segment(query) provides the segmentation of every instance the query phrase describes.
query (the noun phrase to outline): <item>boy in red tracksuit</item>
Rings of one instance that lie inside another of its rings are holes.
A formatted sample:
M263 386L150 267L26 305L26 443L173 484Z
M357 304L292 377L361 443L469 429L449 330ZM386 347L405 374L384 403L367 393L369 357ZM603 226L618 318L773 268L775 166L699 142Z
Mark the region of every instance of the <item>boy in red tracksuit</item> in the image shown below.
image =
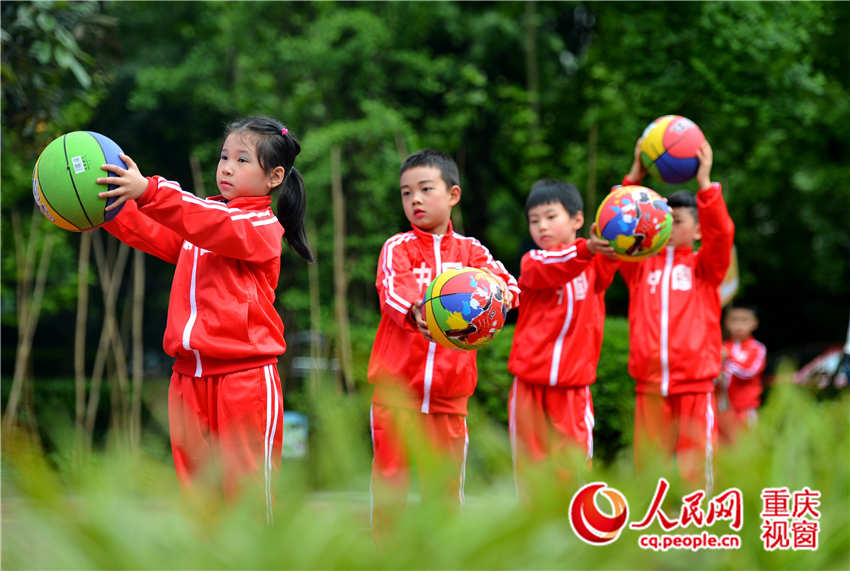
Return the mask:
M612 248L591 229L591 239L575 238L584 222L581 197L575 186L566 182L548 179L537 181L532 187L526 203L526 212L531 236L539 249L529 251L522 258L519 280L520 306L508 367L514 378L508 402L509 422L517 489L525 491L520 482L527 465L538 464L551 458L560 478L565 479L569 471L564 461L570 450L581 450L589 461L592 457L594 417L590 386L595 381L603 334L605 314L604 295L619 265Z
M423 295L430 282L444 271L452 268L473 267L485 269L501 280L508 308L515 306L519 291L515 280L478 240L455 233L450 220L451 210L460 200L459 174L455 162L444 153L425 149L408 156L401 167L400 182L403 211L411 225L410 231L393 235L384 244L378 261L376 285L382 314L369 361L368 377L374 388L370 417L374 456L372 470L372 524L378 534L385 530L393 517L405 504L409 486L409 456L420 447L409 447L411 435L423 430L426 439L453 467L447 482L436 482L438 487L446 487L459 502L463 502L463 487L468 438L466 423L467 401L473 392L477 381L476 352L447 349L431 339L421 312ZM433 483L420 464L420 481L425 495Z
M729 266L735 226L728 214L719 183L711 183L712 150L706 142L698 152L700 164L696 177L700 189L695 197L688 191L676 191L667 199L672 211L673 227L669 243L663 251L643 261L621 263L620 270L630 291L629 316L630 339L629 372L636 382L636 401L634 439L636 464L639 469L651 451L659 450L665 455L676 456L680 475L691 485L704 485L707 490L713 485L713 453L717 440L716 408L713 396L713 381L721 371L720 297L717 290ZM640 160L640 149L638 140L631 169L622 185L640 184L645 172ZM701 239L701 248L694 252L694 242Z
M751 335L758 326L758 320L754 308L739 305L733 305L727 308L724 320L724 325L730 336L723 344L722 349L724 364L716 389L719 416L718 420L721 440L728 443L734 442L735 436L740 429L753 426L757 420L762 390L762 376L765 366L766 347Z
M178 183L158 176L144 177L129 156L121 156L128 168L112 165L102 167L116 176L98 179L98 183L113 185L99 196L116 200L106 209L123 208L104 228L125 243L176 265L170 295L167 323L163 343L164 350L175 358L168 396L169 430L176 473L182 484L189 485L199 477L220 470L222 490L232 497L247 476L265 484L266 520L272 521L273 471L280 463L283 426L283 394L276 364L285 347L283 324L274 304L281 264L282 238L307 261L314 259L304 233L305 192L302 178L293 165L301 145L282 123L267 117L249 117L231 124L222 145L215 179L222 195L206 199L182 190ZM277 215L271 210L272 193L279 193Z

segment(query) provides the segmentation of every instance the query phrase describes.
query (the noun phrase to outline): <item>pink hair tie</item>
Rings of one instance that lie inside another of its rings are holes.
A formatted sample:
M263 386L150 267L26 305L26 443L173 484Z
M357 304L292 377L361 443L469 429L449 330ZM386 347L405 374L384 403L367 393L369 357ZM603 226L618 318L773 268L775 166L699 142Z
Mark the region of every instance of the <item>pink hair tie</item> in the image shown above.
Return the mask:
M281 130L281 135L283 136L287 135L288 131L289 130L285 127L284 126Z

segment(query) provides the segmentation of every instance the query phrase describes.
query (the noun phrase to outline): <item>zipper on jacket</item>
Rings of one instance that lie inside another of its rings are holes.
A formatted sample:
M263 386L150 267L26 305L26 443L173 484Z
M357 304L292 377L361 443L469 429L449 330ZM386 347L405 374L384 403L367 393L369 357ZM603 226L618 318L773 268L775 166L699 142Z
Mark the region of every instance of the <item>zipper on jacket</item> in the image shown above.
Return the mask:
M669 312L670 280L673 260L674 258L674 247L667 246L665 265L662 277L661 292L661 313L660 334L661 356L660 354L662 372L661 387L661 394L667 397L669 385Z
M196 361L195 377L201 377L203 371L199 352L190 346L190 341L191 333L197 318L196 287L196 278L198 261L200 248L193 245L193 263L190 284L189 298L190 300L190 315L184 328L182 339L183 348L194 353Z
M428 348L428 353L426 361L426 367L424 376L423 397L421 408L422 413L429 413L430 409L430 395L433 378L434 356L436 349L436 342L430 341ZM440 246L442 235L433 235L433 245L435 264L435 277L440 274L441 265L441 257Z
M570 326L573 312L573 290L570 282L563 286L566 292L567 302L566 316L553 349L552 359L550 369L550 375L549 382L550 386L555 386L557 383L558 374L563 342L567 332Z

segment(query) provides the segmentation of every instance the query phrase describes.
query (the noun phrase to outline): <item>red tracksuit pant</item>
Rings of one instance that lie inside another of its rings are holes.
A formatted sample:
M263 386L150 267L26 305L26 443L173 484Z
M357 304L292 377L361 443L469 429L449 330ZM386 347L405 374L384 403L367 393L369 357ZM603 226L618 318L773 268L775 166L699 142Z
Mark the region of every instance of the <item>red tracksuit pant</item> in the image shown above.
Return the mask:
M226 495L232 498L246 480L263 483L266 497L267 519L271 519L272 473L280 464L283 429L283 398L280 380L276 366L270 365L221 375L192 377L173 372L169 389L169 420L171 444L175 467L179 480L187 486L197 479L210 477L219 481Z
M718 431L716 420L716 410L712 392L699 393L687 393L664 396L650 393L636 393L634 440L635 464L640 471L651 461L653 455L659 455L663 458L676 457L679 475L684 482L695 488L701 488L709 492L713 487L713 456L717 445Z
M508 405L510 435L513 453L515 480L518 492L524 496L527 491L528 479L526 475L529 471L546 466L552 469L560 485L566 484L575 479L576 465L575 456L580 456L589 462L593 455L593 427L595 422L590 387L557 387L525 382L515 379L511 389Z
M395 518L405 507L410 486L410 465L416 465L423 501L446 499L451 503L463 503L466 458L468 449L468 433L465 415L435 413L423 414L417 410L384 406L373 403L370 412L370 424L374 454L373 458L371 482L371 523L377 535L390 531Z

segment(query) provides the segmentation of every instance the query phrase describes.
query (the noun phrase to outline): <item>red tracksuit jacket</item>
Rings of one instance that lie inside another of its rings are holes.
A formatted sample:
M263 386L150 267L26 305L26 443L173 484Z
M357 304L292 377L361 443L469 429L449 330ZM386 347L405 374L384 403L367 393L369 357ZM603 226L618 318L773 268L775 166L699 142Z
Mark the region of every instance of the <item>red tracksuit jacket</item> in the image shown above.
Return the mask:
M240 197L227 202L221 197L203 199L182 190L178 183L157 176L149 178L147 190L135 201L128 201L118 215L103 228L127 244L176 265L170 296L166 328L163 343L164 351L175 358L174 371L196 377L224 374L274 363L285 350L282 321L274 306L275 292L279 277L283 229L272 210L270 197Z
M765 366L766 347L751 336L742 342L728 340L722 344L727 352L728 356L724 366L725 380L729 402L735 410L744 410L759 407L762 390L762 376Z
M697 191L697 205L702 241L701 249L667 247L656 255L639 262L623 262L619 269L630 291L629 320L630 338L629 373L636 381L636 391L663 395L713 391L713 381L721 372L721 308L718 288L729 266L734 235L734 225L728 214L719 183L712 183L708 188ZM622 184L636 184L627 177Z
M423 413L467 414L467 399L473 393L477 380L476 352L450 349L425 339L407 316L414 301L422 300L426 288L434 278L445 270L464 267L488 268L506 282L514 297L513 306L518 303L519 290L516 281L477 239L454 233L451 224L445 236L425 232L414 225L411 231L394 235L384 243L378 262L376 284L380 304L381 316L369 362L368 379L375 387L372 403L391 406L417 407ZM398 388L406 389L399 394Z
M507 369L523 382L553 386L579 387L591 384L596 380L596 372L603 336L605 312L604 295L620 262L601 256L595 256L588 250L585 238L579 238L569 246L563 245L550 250L531 250L522 257L519 285L521 291L519 313Z

